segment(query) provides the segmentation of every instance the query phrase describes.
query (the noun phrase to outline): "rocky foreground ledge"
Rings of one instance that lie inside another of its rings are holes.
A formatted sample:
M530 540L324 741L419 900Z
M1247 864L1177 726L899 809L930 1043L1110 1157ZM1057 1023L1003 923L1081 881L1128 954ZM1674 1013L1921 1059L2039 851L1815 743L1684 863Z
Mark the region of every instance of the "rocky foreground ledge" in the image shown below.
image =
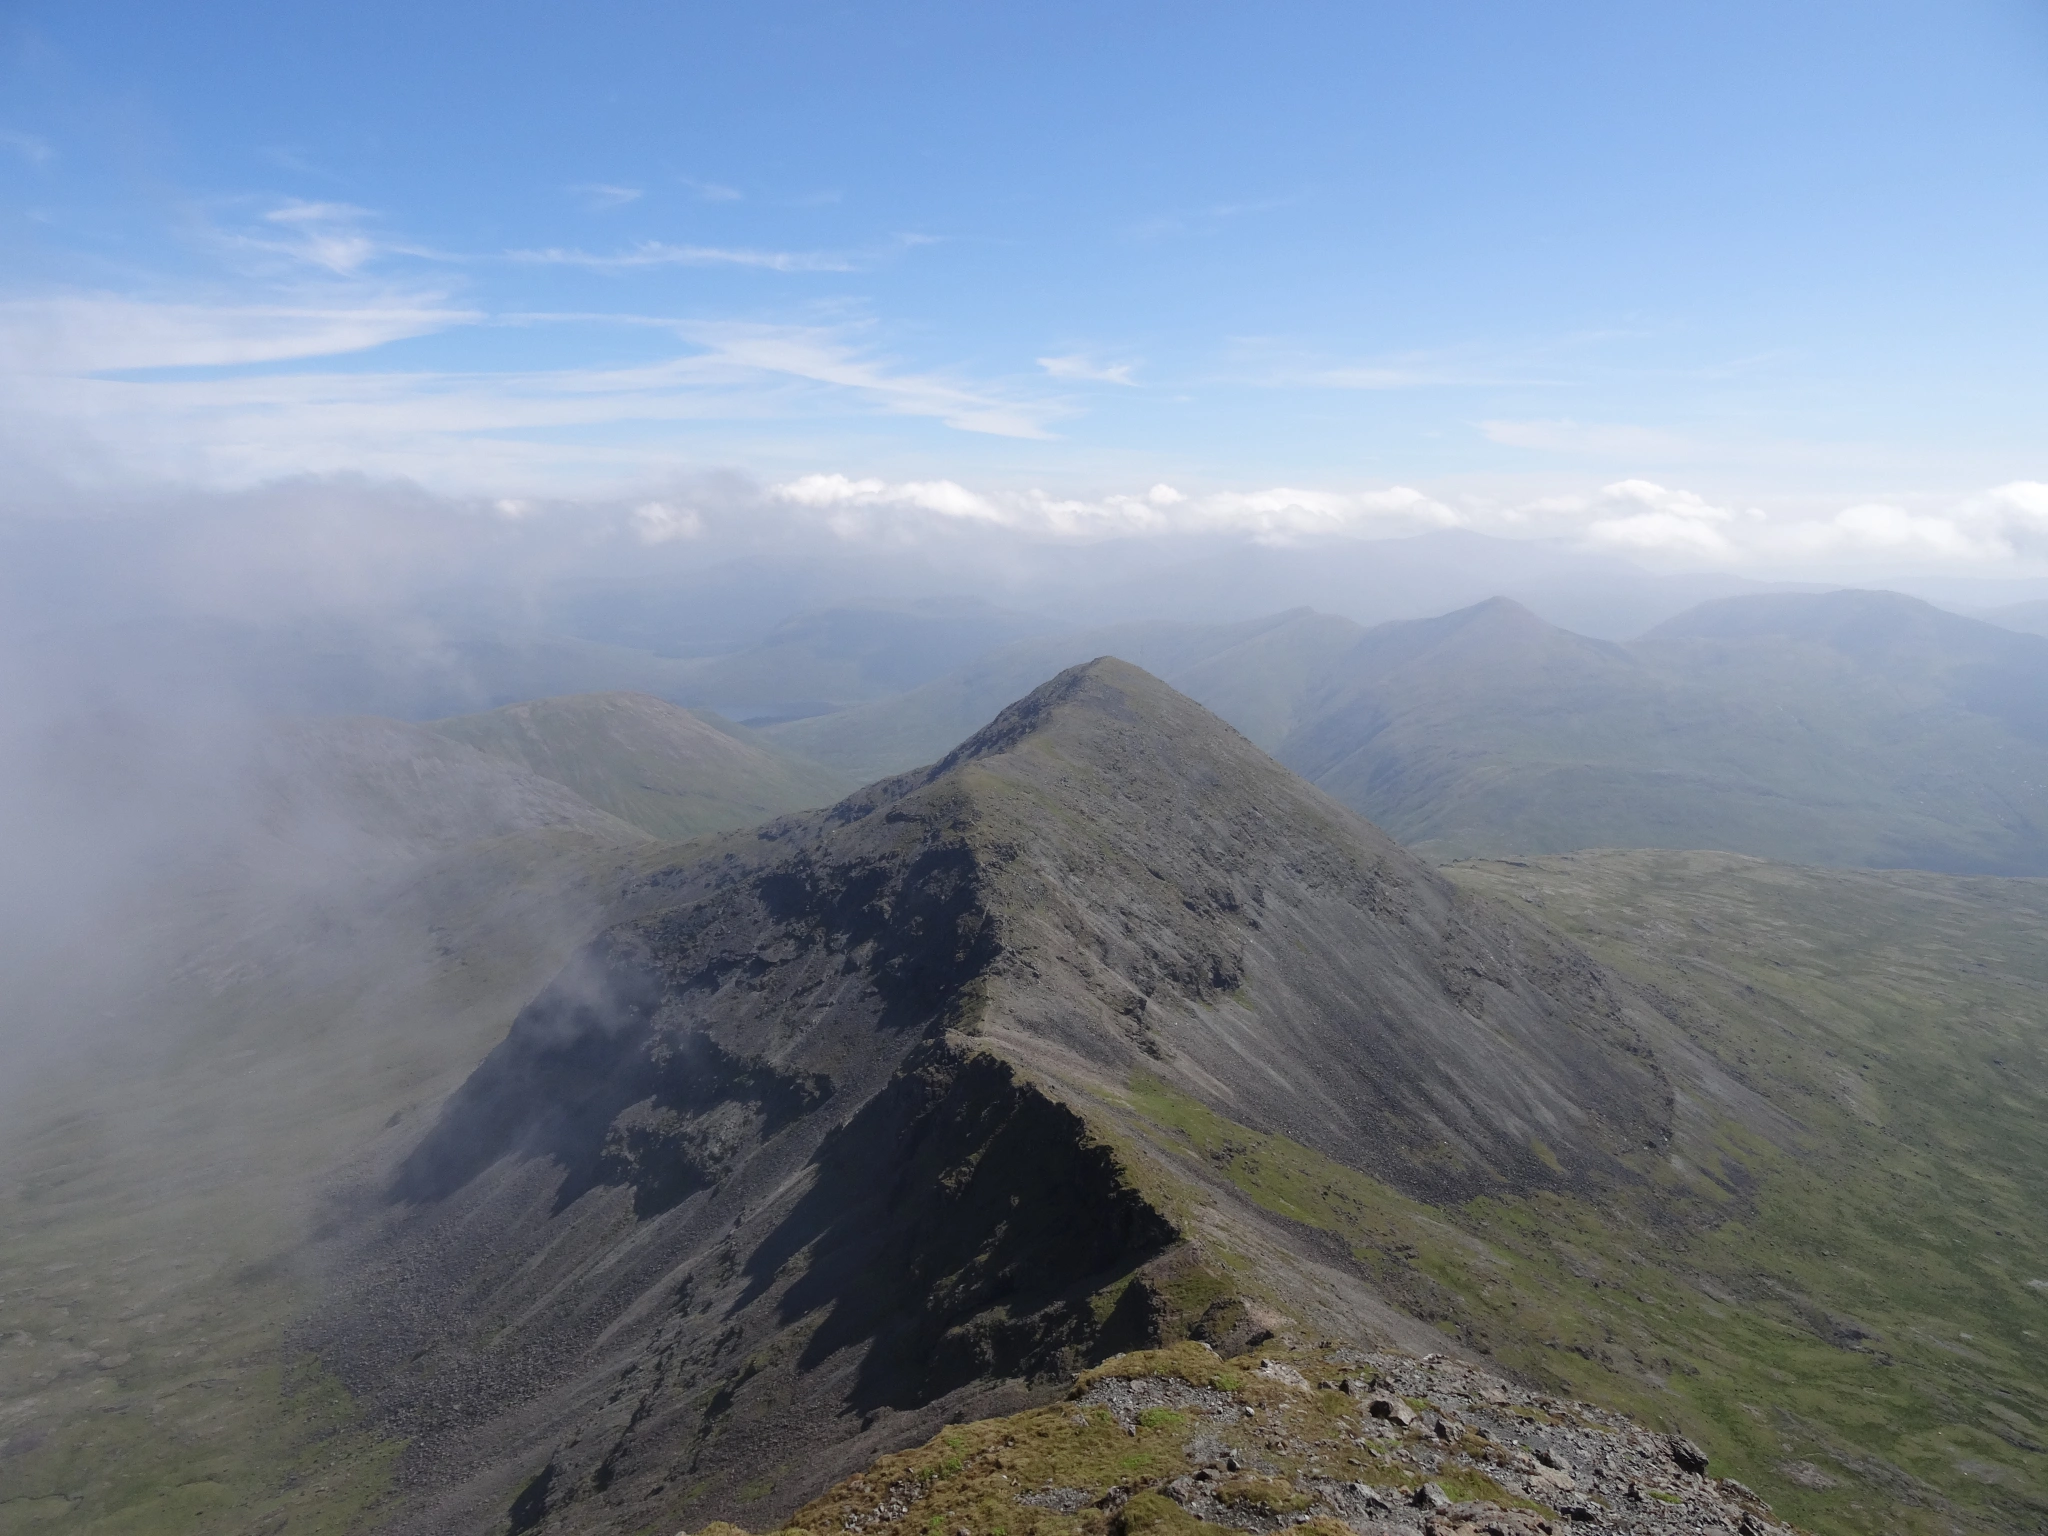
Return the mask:
M1656 1435L1615 1414L1523 1390L1453 1359L1279 1346L1225 1360L1204 1344L1121 1355L1082 1375L1064 1402L1008 1417L952 1426L920 1448L884 1458L796 1512L780 1536L1192 1536L1196 1531L1302 1532L1304 1536L1528 1536L1565 1530L1790 1536L1762 1500L1738 1482L1711 1477L1705 1454L1685 1439ZM698 1536L744 1536L721 1522Z

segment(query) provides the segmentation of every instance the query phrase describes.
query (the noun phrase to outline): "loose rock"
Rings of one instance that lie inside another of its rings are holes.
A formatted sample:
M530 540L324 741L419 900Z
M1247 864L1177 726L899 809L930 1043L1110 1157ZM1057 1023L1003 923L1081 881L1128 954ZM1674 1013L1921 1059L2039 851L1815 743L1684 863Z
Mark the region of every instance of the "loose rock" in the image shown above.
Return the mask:
M1693 1442L1681 1436L1673 1436L1669 1440L1670 1451L1673 1459L1684 1472L1703 1475L1708 1468L1708 1458L1705 1452Z

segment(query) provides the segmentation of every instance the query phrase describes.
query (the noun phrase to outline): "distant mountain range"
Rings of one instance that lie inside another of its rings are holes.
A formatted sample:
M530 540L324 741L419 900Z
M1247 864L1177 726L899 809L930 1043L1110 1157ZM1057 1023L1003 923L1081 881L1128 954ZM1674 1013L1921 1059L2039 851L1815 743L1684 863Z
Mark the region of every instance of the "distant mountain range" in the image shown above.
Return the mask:
M896 770L931 758L1035 677L1091 654L1116 654L1153 670L1221 714L1282 761L1418 850L1441 858L1628 846L1717 849L1807 863L2048 874L2048 640L1953 615L1899 594L1846 592L1728 598L1692 609L1632 643L1596 641L1559 629L1504 598L1439 618L1362 628L1310 612L1232 626L1132 625L1020 642L897 698L769 728L768 738L853 777Z
M0 1136L0 1401L36 1405L8 1431L4 1512L93 1530L615 1532L728 1520L765 1530L831 1484L833 1510L890 1485L834 1481L970 1418L1055 1399L1074 1370L1121 1348L1199 1339L1261 1416L1259 1363L1357 1349L1466 1361L1518 1378L1530 1412L1592 1432L1559 1397L1579 1397L1697 1441L1731 1485L1690 1504L1671 1462L1565 1473L1419 1417L1399 1463L1550 1521L1564 1504L1644 1533L1773 1504L1815 1532L2030 1529L2048 1506L2039 1290L2048 1244L2033 1195L2048 1073L2034 1025L2048 974L2048 888L2034 881L1815 870L1714 853L1604 852L1435 867L1409 853L1196 704L1123 661L1093 661L1029 690L931 764L809 811L675 845L655 833L817 792L757 736L646 698L594 696L423 725L360 719L290 722L260 737L224 810L247 835L205 880L157 890L116 944L48 957L81 985L48 998L53 1029L89 997L101 1035ZM1313 614L1223 628L1128 631L1286 740L1344 655L1368 683L1508 635L1538 681L1652 663L1494 606L1364 634ZM1715 613L1653 643L1721 655L1804 618L1816 654L1852 673L1983 637L1929 638L1848 602L1826 611ZM1157 1414L1110 1460L1045 1463L1057 1486L1114 1504ZM1001 1524L1020 1462L987 1461L971 1486ZM1333 1487L1413 1478L1344 1430L1359 1461ZM1147 1519L1207 1507L1199 1486L1145 1491ZM1283 1497L1317 1509L1329 1467L1300 1466ZM1510 1432L1500 1403L1422 1401ZM1358 1399L1310 1396L1327 1426L1358 1423ZM1032 1418L972 1431L995 1451Z

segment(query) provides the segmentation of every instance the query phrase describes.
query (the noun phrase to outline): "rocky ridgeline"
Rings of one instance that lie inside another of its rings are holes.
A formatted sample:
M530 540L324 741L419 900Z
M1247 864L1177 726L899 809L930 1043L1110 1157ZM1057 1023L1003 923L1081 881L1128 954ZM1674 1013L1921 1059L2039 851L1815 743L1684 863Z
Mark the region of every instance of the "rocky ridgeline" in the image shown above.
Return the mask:
M1268 1342L1263 1353L1223 1359L1199 1342L1121 1356L1081 1376L1065 1402L1009 1417L953 1426L919 1449L889 1456L797 1511L780 1536L1193 1536L1202 1528L1312 1536L1524 1536L1568 1530L1778 1536L1789 1531L1748 1488L1710 1475L1705 1455L1686 1439L1652 1433L1615 1414L1534 1393L1447 1357L1370 1353L1330 1346L1302 1350ZM740 1536L722 1523L699 1536Z

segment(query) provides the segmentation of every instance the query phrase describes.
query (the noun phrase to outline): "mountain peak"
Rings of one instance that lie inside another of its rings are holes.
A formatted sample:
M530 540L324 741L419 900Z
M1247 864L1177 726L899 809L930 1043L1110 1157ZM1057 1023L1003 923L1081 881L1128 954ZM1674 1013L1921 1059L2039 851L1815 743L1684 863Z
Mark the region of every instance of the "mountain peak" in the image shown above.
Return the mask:
M1613 659L1621 654L1616 646L1556 627L1513 598L1498 596L1435 618L1389 622L1367 631L1353 650L1353 659L1371 671L1384 671L1418 662L1495 666L1505 662L1530 661L1558 653Z
M1141 668L1107 654L1065 670L1012 704L933 767L934 778L975 760L1012 751L1029 738L1049 734L1097 736L1106 728L1116 735L1142 725L1183 736L1238 735L1231 727Z
M382 1269L366 1271L331 1350L349 1384L402 1417L440 1400L436 1372L474 1337L511 1357L568 1362L517 1401L473 1400L458 1437L478 1463L554 1456L561 1484L650 1498L690 1455L693 1510L734 1509L760 1436L800 1435L811 1453L776 1498L786 1510L853 1462L879 1410L897 1440L1114 1350L1205 1327L1222 1340L1247 1308L1200 1245L1261 1256L1261 1284L1317 1315L1393 1315L1289 1232L1269 1228L1139 1100L1162 1096L1367 1172L1414 1199L1636 1187L1636 1164L1669 1139L1673 1099L1655 1062L1597 966L1520 916L1466 896L1196 704L1128 662L1100 656L1031 691L938 764L654 877L673 905L605 935L528 1007L387 1185ZM568 1433L593 1408L577 1394L641 1358L660 1360L616 1445ZM488 1254L462 1235L496 1233Z

